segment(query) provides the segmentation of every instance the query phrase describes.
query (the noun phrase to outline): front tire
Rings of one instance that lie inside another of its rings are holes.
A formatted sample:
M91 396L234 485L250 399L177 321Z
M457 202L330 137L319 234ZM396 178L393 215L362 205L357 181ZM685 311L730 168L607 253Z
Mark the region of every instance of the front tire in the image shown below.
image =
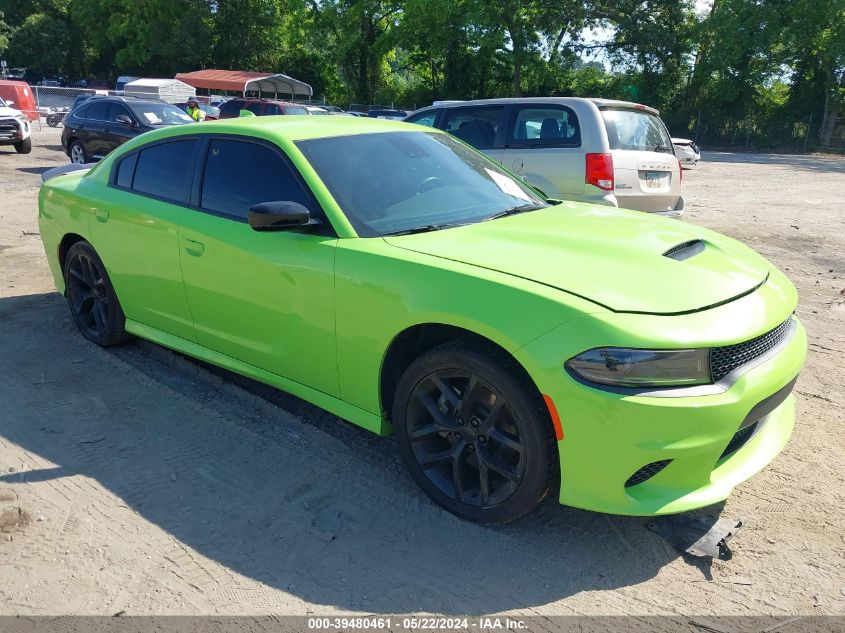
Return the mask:
M403 375L397 387L392 410L392 418L400 454L415 482L437 503L453 514L474 522L493 524L512 521L529 512L547 495L557 475L556 446L551 423L541 397L513 360L505 354L462 343L447 343L428 352L413 362Z
M13 145L17 153L22 154L27 154L31 153L32 147L32 143L31 136Z
M86 242L77 242L69 249L64 262L64 275L66 294L71 314L78 328L85 337L100 346L110 346L122 343L132 338L125 330L125 317L103 263L91 245Z

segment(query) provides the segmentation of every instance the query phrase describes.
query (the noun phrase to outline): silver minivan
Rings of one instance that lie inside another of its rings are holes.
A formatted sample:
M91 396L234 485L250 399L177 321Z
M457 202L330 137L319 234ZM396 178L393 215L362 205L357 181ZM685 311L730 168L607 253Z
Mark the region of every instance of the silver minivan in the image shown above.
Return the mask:
M445 130L497 160L505 167L522 176L551 198L597 203L643 211L676 214L683 211L685 203L681 193L682 172L669 134L656 109L639 104L615 100L566 97L541 97L439 102L410 114L405 121Z

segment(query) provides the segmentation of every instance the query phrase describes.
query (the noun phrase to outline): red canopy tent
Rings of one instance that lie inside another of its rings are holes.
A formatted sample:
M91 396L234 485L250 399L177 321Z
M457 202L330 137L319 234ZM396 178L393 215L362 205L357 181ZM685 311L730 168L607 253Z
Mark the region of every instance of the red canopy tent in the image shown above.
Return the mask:
M282 95L301 96L309 98L314 94L311 86L301 81L280 73L269 73L207 69L177 74L174 78L197 88L212 90L241 92L244 96L248 92L271 93L275 96Z

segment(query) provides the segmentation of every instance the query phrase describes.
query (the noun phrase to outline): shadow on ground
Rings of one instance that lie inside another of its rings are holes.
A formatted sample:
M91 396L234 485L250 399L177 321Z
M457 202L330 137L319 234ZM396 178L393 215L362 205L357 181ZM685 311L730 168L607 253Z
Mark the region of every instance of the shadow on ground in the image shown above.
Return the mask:
M108 490L143 518L130 525L123 537L146 558L160 556L162 564L177 564L152 548L149 521L198 554L190 562L211 577L219 567L319 605L387 613L428 611L451 614L485 613L538 606L583 592L631 586L648 580L679 554L646 528L647 519L610 516L562 507L551 500L529 517L507 526L483 527L461 521L430 503L405 474L390 438L375 437L301 401L280 395L285 412L192 363L144 342L104 351L76 334L61 296L48 294L0 299L0 411L5 411L0 437L51 462L56 466L0 476L0 483L19 485L84 475ZM190 570L176 572L214 603L233 576L216 585L190 579ZM721 506L699 513L717 520ZM706 576L708 565L692 561Z

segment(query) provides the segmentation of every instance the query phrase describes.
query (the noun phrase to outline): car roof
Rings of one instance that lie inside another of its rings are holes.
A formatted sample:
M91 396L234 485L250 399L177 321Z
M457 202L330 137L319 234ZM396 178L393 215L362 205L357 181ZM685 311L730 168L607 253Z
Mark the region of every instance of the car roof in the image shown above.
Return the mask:
M563 103L592 103L599 108L615 107L644 110L655 115L659 114L657 110L649 106L632 102L610 99L575 97L512 97L508 98L497 98L461 101L438 101L431 105L416 111L438 108L450 108L481 105L503 105L536 103L547 104Z
M227 118L204 123L199 130L194 126L176 126L144 134L144 138L152 140L153 136L162 139L168 137L204 133L231 134L269 139L283 142L371 133L399 131L422 133L443 133L438 130L429 128L423 130L416 125L393 120L358 117L314 117L310 115L280 115L274 116Z

